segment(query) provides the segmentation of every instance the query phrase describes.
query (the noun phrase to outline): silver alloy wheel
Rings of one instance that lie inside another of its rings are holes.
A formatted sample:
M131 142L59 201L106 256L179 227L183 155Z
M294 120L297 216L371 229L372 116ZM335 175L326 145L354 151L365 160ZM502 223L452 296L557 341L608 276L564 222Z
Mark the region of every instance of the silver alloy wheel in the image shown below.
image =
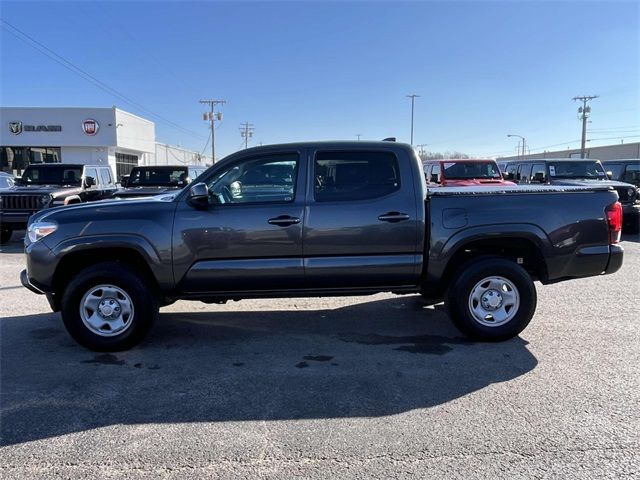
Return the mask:
M471 291L468 301L469 310L477 322L485 326L494 327L500 326L505 324L512 320L517 313L520 305L520 300L519 291L511 281L503 277L497 276L491 276L483 279L477 283Z
M80 315L84 324L92 333L104 337L110 337L122 334L132 325L134 316L134 310L133 303L127 293L120 288L112 285L98 285L88 290L82 298L80 305Z

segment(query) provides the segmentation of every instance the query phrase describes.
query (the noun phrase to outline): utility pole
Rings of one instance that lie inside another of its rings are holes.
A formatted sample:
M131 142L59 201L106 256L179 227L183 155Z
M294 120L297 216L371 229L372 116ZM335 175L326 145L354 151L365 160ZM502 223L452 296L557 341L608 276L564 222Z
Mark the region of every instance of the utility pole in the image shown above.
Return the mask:
M360 141L360 137L363 135L360 134L356 134L357 140Z
M414 127L414 112L415 98L419 97L419 95L413 94L409 95L407 95L407 98L411 98L411 137L410 144L413 145Z
M241 137L244 138L245 145L245 149L249 148L248 147L248 141L253 135L255 129L253 125L248 122L244 122L246 123L242 123L240 129Z
M215 120L222 121L222 113L220 112L215 113L213 108L217 105L222 105L226 104L226 100L218 100L212 99L210 100L200 100L199 103L209 105L210 107L210 111L203 114L203 120L210 120L211 136L211 144L212 162L215 163Z
M522 160L525 160L526 144L526 138L520 135L514 134L508 134L507 136L508 138L513 137L517 137L521 139L522 141ZM520 144L520 140L518 143Z
M581 158L585 158L586 150L586 134L587 120L590 115L591 107L587 106L587 103L591 100L599 97L597 94L592 96L577 96L572 99L575 101L582 101L583 104L578 110L579 117L582 121L581 151Z

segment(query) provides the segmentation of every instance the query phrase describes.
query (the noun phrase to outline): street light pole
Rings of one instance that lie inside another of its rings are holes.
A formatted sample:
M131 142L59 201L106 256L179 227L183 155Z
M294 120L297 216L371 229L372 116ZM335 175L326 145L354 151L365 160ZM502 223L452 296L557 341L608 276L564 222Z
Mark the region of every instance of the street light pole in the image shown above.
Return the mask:
M525 160L526 144L526 138L520 135L514 134L508 134L507 136L508 138L513 137L517 137L521 139L522 141L522 160Z
M411 98L411 129L410 140L410 144L413 145L414 131L414 112L415 98L420 96L415 94L410 94L412 95L407 95L407 98Z

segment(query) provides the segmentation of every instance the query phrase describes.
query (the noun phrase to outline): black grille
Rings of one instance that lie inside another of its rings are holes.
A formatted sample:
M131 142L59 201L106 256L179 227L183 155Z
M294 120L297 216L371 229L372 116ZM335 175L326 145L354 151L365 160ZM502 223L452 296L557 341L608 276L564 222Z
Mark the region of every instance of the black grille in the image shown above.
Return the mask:
M1 206L2 210L39 210L42 206L40 202L40 195L8 195L1 195L2 199Z

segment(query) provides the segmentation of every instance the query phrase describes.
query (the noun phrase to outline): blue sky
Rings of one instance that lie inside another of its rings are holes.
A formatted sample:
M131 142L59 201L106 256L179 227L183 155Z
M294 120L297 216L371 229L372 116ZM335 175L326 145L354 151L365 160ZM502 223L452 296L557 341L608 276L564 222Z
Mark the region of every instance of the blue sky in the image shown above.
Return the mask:
M404 95L416 92L415 143L434 151L454 150L479 155L507 155L515 151L516 141L505 136L510 133L526 136L532 152L548 146L580 139L580 126L572 96L598 93L601 97L592 102L591 144L620 143L619 138L640 135L640 11L638 2L306 2L20 2L0 2L0 17L138 104L193 133L184 132L84 80L7 32L0 29L1 76L0 103L4 106L109 106L114 105L155 121L158 140L202 151L208 136L207 123L202 120L201 98L225 98L224 119L216 132L217 154L228 154L242 147L239 125L246 120L256 125L255 144L318 139L379 139L392 135L409 142L410 102ZM578 146L578 142L549 149Z

